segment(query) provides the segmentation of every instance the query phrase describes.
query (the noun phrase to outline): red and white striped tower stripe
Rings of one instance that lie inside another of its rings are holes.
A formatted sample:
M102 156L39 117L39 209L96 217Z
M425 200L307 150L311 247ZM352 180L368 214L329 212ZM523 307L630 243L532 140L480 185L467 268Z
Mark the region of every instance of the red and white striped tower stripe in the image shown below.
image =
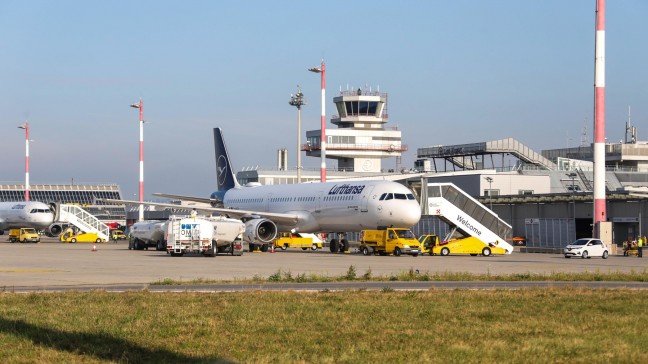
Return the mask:
M144 179L143 154L144 150L143 145L143 102L141 96L138 104L130 104L131 107L139 109L139 165L139 201L142 203L144 200ZM144 219L144 215L143 204L139 204L139 218L140 221Z
M144 200L144 166L143 127L143 102L140 97L139 106L139 159L139 201L142 203ZM143 206L144 205L140 204L139 209L139 219L140 221L144 219L143 212Z
M29 193L30 191L29 176L29 132L28 121L25 122L26 144L26 148L25 169L25 201L30 201L30 197Z
M322 107L321 120L321 182L326 182L326 131L325 108L325 64L323 60L321 63L321 103Z
M594 236L598 236L598 227L600 222L607 220L606 211L605 178L605 29L605 0L597 0L596 17L595 61L595 91L594 122L594 204L593 208Z

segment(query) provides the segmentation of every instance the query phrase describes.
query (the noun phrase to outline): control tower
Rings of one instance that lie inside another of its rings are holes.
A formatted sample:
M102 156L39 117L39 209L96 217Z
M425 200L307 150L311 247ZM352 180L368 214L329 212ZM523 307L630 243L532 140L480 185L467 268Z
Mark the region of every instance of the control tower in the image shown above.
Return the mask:
M326 133L327 140L326 149L326 158L337 160L338 171L361 172L381 172L381 163L383 158L400 157L403 152L408 150L407 145L401 144L401 131L394 127L384 127L388 121L387 106L387 94L369 90L370 91L359 89L352 91L342 91L339 96L333 98L338 114L331 117L331 122L338 128L327 128ZM306 131L307 143L301 146L308 156L321 158L320 150L321 129Z

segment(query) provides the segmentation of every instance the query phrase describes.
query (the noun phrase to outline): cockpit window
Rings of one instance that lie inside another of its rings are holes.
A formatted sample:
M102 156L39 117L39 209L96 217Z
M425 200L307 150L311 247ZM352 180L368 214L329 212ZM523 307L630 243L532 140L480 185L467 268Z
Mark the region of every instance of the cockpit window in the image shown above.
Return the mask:
M393 199L393 195L392 193L388 193L386 197L385 196L385 200L389 200Z
M415 200L415 198L413 194L407 194L407 199L410 200Z
M387 194L385 193L384 193L380 196L379 200L382 200L380 201L384 200Z
M406 200L407 199L406 194L399 193L395 193L395 195L394 193L395 199L404 200Z
M50 211L46 209L33 209L29 212L32 214L39 213L49 213Z

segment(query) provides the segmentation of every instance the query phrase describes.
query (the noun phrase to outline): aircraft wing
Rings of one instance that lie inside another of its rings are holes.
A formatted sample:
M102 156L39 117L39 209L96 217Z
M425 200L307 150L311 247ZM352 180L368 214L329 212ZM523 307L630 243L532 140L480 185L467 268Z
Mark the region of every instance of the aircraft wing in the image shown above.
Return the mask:
M151 206L155 206L170 209L188 211L196 210L196 211L210 214L217 213L234 218L239 218L257 216L269 219L278 224L285 225L293 225L297 224L299 218L297 214L275 213L241 210L236 209L220 208L204 206L181 205L166 203L143 202L128 200L106 199L99 199L97 200L112 204L120 204L137 206L141 204ZM208 201L210 199L204 199Z
M153 195L171 199L185 201L199 202L207 204L211 204L212 200L212 199L208 198L196 197L191 196L175 195L160 193L154 193Z

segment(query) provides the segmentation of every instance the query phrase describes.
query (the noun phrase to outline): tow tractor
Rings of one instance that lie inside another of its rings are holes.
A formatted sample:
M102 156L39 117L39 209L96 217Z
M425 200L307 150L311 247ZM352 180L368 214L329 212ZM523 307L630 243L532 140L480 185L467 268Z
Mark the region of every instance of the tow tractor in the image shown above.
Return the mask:
M418 240L421 246L421 254L428 254L431 256L433 255L432 251L434 246L439 244L438 243L438 236L434 234L424 234L419 237Z

